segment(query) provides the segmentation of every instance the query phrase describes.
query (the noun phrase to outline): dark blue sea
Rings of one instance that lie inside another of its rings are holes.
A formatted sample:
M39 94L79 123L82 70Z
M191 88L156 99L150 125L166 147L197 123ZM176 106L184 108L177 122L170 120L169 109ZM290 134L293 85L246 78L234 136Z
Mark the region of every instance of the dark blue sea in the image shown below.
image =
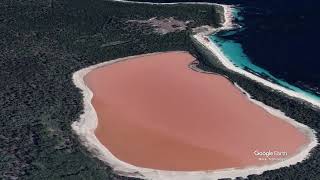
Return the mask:
M234 5L239 12L234 12L237 17L235 21L243 27L232 32L222 32L211 37L212 40L219 44L222 50L229 59L235 64L243 68L261 75L281 85L296 91L303 91L308 96L320 99L320 60L319 56L320 48L319 44L320 40L319 10L320 4L320 0L223 0L210 0L206 2L220 3ZM156 0L152 2L178 2L176 1L158 1Z
M236 10L234 14L236 18L236 23L240 24L242 28L227 32L222 32L211 37L211 39L217 43L228 58L236 65L242 68L263 76L268 79L287 88L300 92L310 97L320 99L320 59L318 55L319 47L318 43L320 39L318 35L320 31L318 8L320 4L320 1L292 1L286 0L280 1L264 1L260 0L252 1L236 1L220 1L224 3L236 5Z

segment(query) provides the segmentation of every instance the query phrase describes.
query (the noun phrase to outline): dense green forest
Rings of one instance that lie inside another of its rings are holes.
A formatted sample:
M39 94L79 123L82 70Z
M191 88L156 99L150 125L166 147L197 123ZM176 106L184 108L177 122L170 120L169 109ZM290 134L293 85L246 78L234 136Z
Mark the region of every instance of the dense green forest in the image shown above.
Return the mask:
M78 119L83 110L81 93L72 82L72 74L79 69L104 61L126 56L158 51L179 50L188 50L191 46L189 35L186 31L161 35L154 33L151 27L129 23L126 21L137 19L145 20L154 17L164 18L171 17L183 21L188 20L193 22L189 27L207 24L214 25L219 25L219 18L214 6L196 5L173 5L169 6L159 5L140 5L98 0L1 0L0 5L0 144L0 179L128 179L115 175L109 167L90 155L80 143L77 136L72 132L71 124Z
M289 98L260 85L246 78L225 70L215 63L213 56L190 38L190 28L205 25L219 26L220 21L219 8L207 5L157 5L131 4L98 0L1 0L0 5L0 173L0 179L132 179L116 175L109 167L91 155L79 141L78 137L72 132L71 124L78 119L83 110L81 93L72 82L72 74L79 69L104 61L126 56L159 51L178 50L184 50L189 51L201 60L201 67L207 70L227 75L229 79L236 82L245 89L257 99L282 110L292 117L303 123L308 125L319 132L320 122L320 112L301 101ZM320 152L317 146L309 159L292 167L266 172L262 175L252 175L248 179L319 179L320 173ZM173 17L178 20L185 21L191 21L187 30L161 35L153 32L152 27L129 23L128 20L145 20L153 17L164 18Z
M220 74L227 76L229 80L237 84L244 89L255 99L264 103L265 104L280 110L290 117L301 123L307 125L316 131L316 135L318 139L320 138L319 134L320 130L320 110L309 103L295 98L290 97L284 94L262 85L255 81L231 71L222 66L222 65L213 54L192 38L194 49L196 49L195 54L200 62L199 67L204 70ZM262 175L251 175L245 179L256 180L305 180L316 180L320 179L320 149L317 145L311 152L311 154L309 158L292 166L264 172ZM243 179L242 177L237 179Z

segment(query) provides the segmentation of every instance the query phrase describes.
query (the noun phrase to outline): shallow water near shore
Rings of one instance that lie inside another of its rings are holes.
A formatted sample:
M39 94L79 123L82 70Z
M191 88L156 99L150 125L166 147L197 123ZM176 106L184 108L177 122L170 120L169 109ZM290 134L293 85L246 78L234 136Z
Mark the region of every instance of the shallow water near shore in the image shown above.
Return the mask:
M252 63L249 58L243 51L242 47L240 43L237 43L231 40L227 40L222 37L227 35L224 33L221 33L224 35L220 36L219 37L219 32L218 34L212 35L210 36L210 40L217 44L227 58L236 66L240 68L249 70L249 71L254 73L267 79L286 88L302 94L307 97L315 99L320 101L320 97L310 92L305 91L300 88L297 87L288 83L283 80L277 78L271 74L266 70Z
M318 49L320 38L318 34L320 30L318 8L320 5L320 1L314 0L307 0L303 1L293 0L256 0L252 1L248 0L143 0L141 1L160 2L181 2L185 1L200 2L208 2L226 4L231 5L235 7L233 14L236 18L236 23L242 26L241 30L236 33L233 31L223 36L223 39L233 41L240 44L244 53L256 67L260 67L274 76L283 86L287 83L301 89L291 88L297 90L303 94L314 99L319 99L320 93L320 73L319 69L320 65Z
M210 36L210 40L216 44L221 50L228 59L236 66L240 68L244 69L264 78L272 82L299 93L307 97L320 101L320 96L316 94L317 92L313 92L309 89L303 89L287 82L283 79L279 79L267 70L259 66L254 64L247 54L245 53L241 43L237 41L239 41L239 37L244 34L244 32L246 29L244 21L245 21L244 17L240 13L243 8L237 7L232 7L232 14L234 17L234 22L242 26L237 29L226 31L215 33Z

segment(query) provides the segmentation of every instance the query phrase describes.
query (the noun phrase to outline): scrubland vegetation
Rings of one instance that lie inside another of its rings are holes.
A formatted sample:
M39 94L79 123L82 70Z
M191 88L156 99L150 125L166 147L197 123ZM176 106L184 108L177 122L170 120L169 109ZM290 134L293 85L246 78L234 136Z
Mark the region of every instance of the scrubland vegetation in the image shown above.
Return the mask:
M90 154L72 131L71 124L78 119L83 110L81 93L72 82L72 73L82 68L101 62L121 57L159 51L186 50L197 56L202 62L202 68L219 73L225 74L259 100L267 104L280 109L296 120L309 126L319 132L320 128L320 115L319 111L304 103L281 95L246 78L221 68L218 64L212 63L215 58L190 38L191 28L203 25L218 26L220 22L219 9L214 6L202 5L153 5L131 4L97 0L4 0L0 2L0 152L0 179L130 179L117 175L106 165ZM308 160L291 167L267 172L260 176L252 175L248 179L318 179L320 172L320 152L317 146ZM154 33L152 27L128 23L128 20L145 20L153 17L164 18L173 17L178 20L185 21L191 21L187 30L163 35Z

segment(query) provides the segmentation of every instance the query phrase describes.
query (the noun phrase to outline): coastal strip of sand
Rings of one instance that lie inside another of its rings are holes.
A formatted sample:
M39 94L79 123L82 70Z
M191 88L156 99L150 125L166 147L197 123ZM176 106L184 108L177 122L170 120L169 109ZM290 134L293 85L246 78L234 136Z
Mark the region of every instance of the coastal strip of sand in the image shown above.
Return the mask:
M211 179L226 178L245 177L251 174L260 174L265 171L287 166L297 163L306 158L309 152L317 143L314 133L311 129L285 116L277 110L254 101L258 105L264 107L269 113L281 119L286 120L300 130L308 139L307 144L299 149L299 152L282 161L275 161L275 163L254 166L254 165L243 168L230 168L213 170L183 171L184 170L179 171L161 170L136 166L120 160L98 139L95 133L98 126L98 115L92 104L93 93L86 84L84 78L88 73L100 68L113 65L115 63L123 62L132 59L142 57L155 56L160 54L158 53L153 53L139 56L135 56L113 60L88 67L74 73L73 80L76 86L82 90L84 97L84 113L80 116L80 120L73 123L72 126L75 132L79 135L82 142L96 157L105 162L121 175L149 179L198 179L209 178ZM221 142L225 144L230 144L233 142ZM212 75L207 74L208 76Z
M238 73L258 82L266 86L281 92L289 96L303 100L310 103L311 104L318 108L320 108L320 101L304 95L298 92L288 89L277 84L271 82L243 69L239 67L237 67L226 57L218 46L218 45L213 42L210 39L208 42L209 37L208 36L218 32L220 31L229 30L237 27L238 26L232 23L234 17L232 15L232 10L233 6L226 5L222 5L224 9L224 18L225 18L224 22L220 28L212 28L205 32L198 33L193 36L194 38L206 48L211 51L224 66L228 69Z
M91 102L93 95L91 91L86 85L83 78L88 73L94 69L101 67L140 56L135 56L118 59L95 65L89 67L78 71L73 74L73 80L76 86L81 89L84 97L84 112L80 117L80 119L72 124L72 128L79 136L82 142L96 157L105 162L115 170L118 174L130 177L134 177L146 179L204 179L208 178L211 179L226 178L245 177L252 174L261 174L265 171L286 167L300 162L308 157L309 153L318 143L313 130L306 126L286 116L281 112L258 101L252 99L248 93L236 85L249 99L250 101L263 108L270 113L286 121L296 127L307 136L310 142L299 150L299 153L283 161L271 164L260 166L251 166L243 169L233 168L215 170L197 171L171 171L146 168L135 166L120 160L111 153L99 140L96 136L95 133L98 123L98 117L94 108ZM319 102L270 82L234 66L224 55L216 44L207 41L208 37L211 33L234 28L232 21L232 6L222 5L224 9L224 22L222 27L216 29L212 28L207 32L202 32L194 35L195 39L198 41L213 53L222 63L225 67L248 77L267 86L280 91L290 96L305 100L320 108ZM127 3L163 4L161 3L136 2L116 0ZM210 4L219 5L212 3L180 3L183 4ZM179 3L163 3L166 4L181 4ZM148 56L153 54L148 54L143 56Z
M223 7L224 13L222 26L218 28L215 28L207 26L209 30L195 34L194 37L196 40L212 52L216 56L217 56L220 62L227 68L265 85L266 86L279 91L286 94L286 95L300 99L310 103L320 109L320 103L319 101L306 96L302 94L273 83L247 71L235 66L223 53L217 45L213 41L208 41L209 37L208 36L214 33L221 31L234 29L239 27L239 25L233 23L234 18L232 13L234 6L232 5L219 4L215 3L203 2L179 2L165 3L143 2L136 1L118 0L113 0L111 1L126 3L146 4L157 5L164 5L187 4L191 4L189 5L195 4L214 5Z

